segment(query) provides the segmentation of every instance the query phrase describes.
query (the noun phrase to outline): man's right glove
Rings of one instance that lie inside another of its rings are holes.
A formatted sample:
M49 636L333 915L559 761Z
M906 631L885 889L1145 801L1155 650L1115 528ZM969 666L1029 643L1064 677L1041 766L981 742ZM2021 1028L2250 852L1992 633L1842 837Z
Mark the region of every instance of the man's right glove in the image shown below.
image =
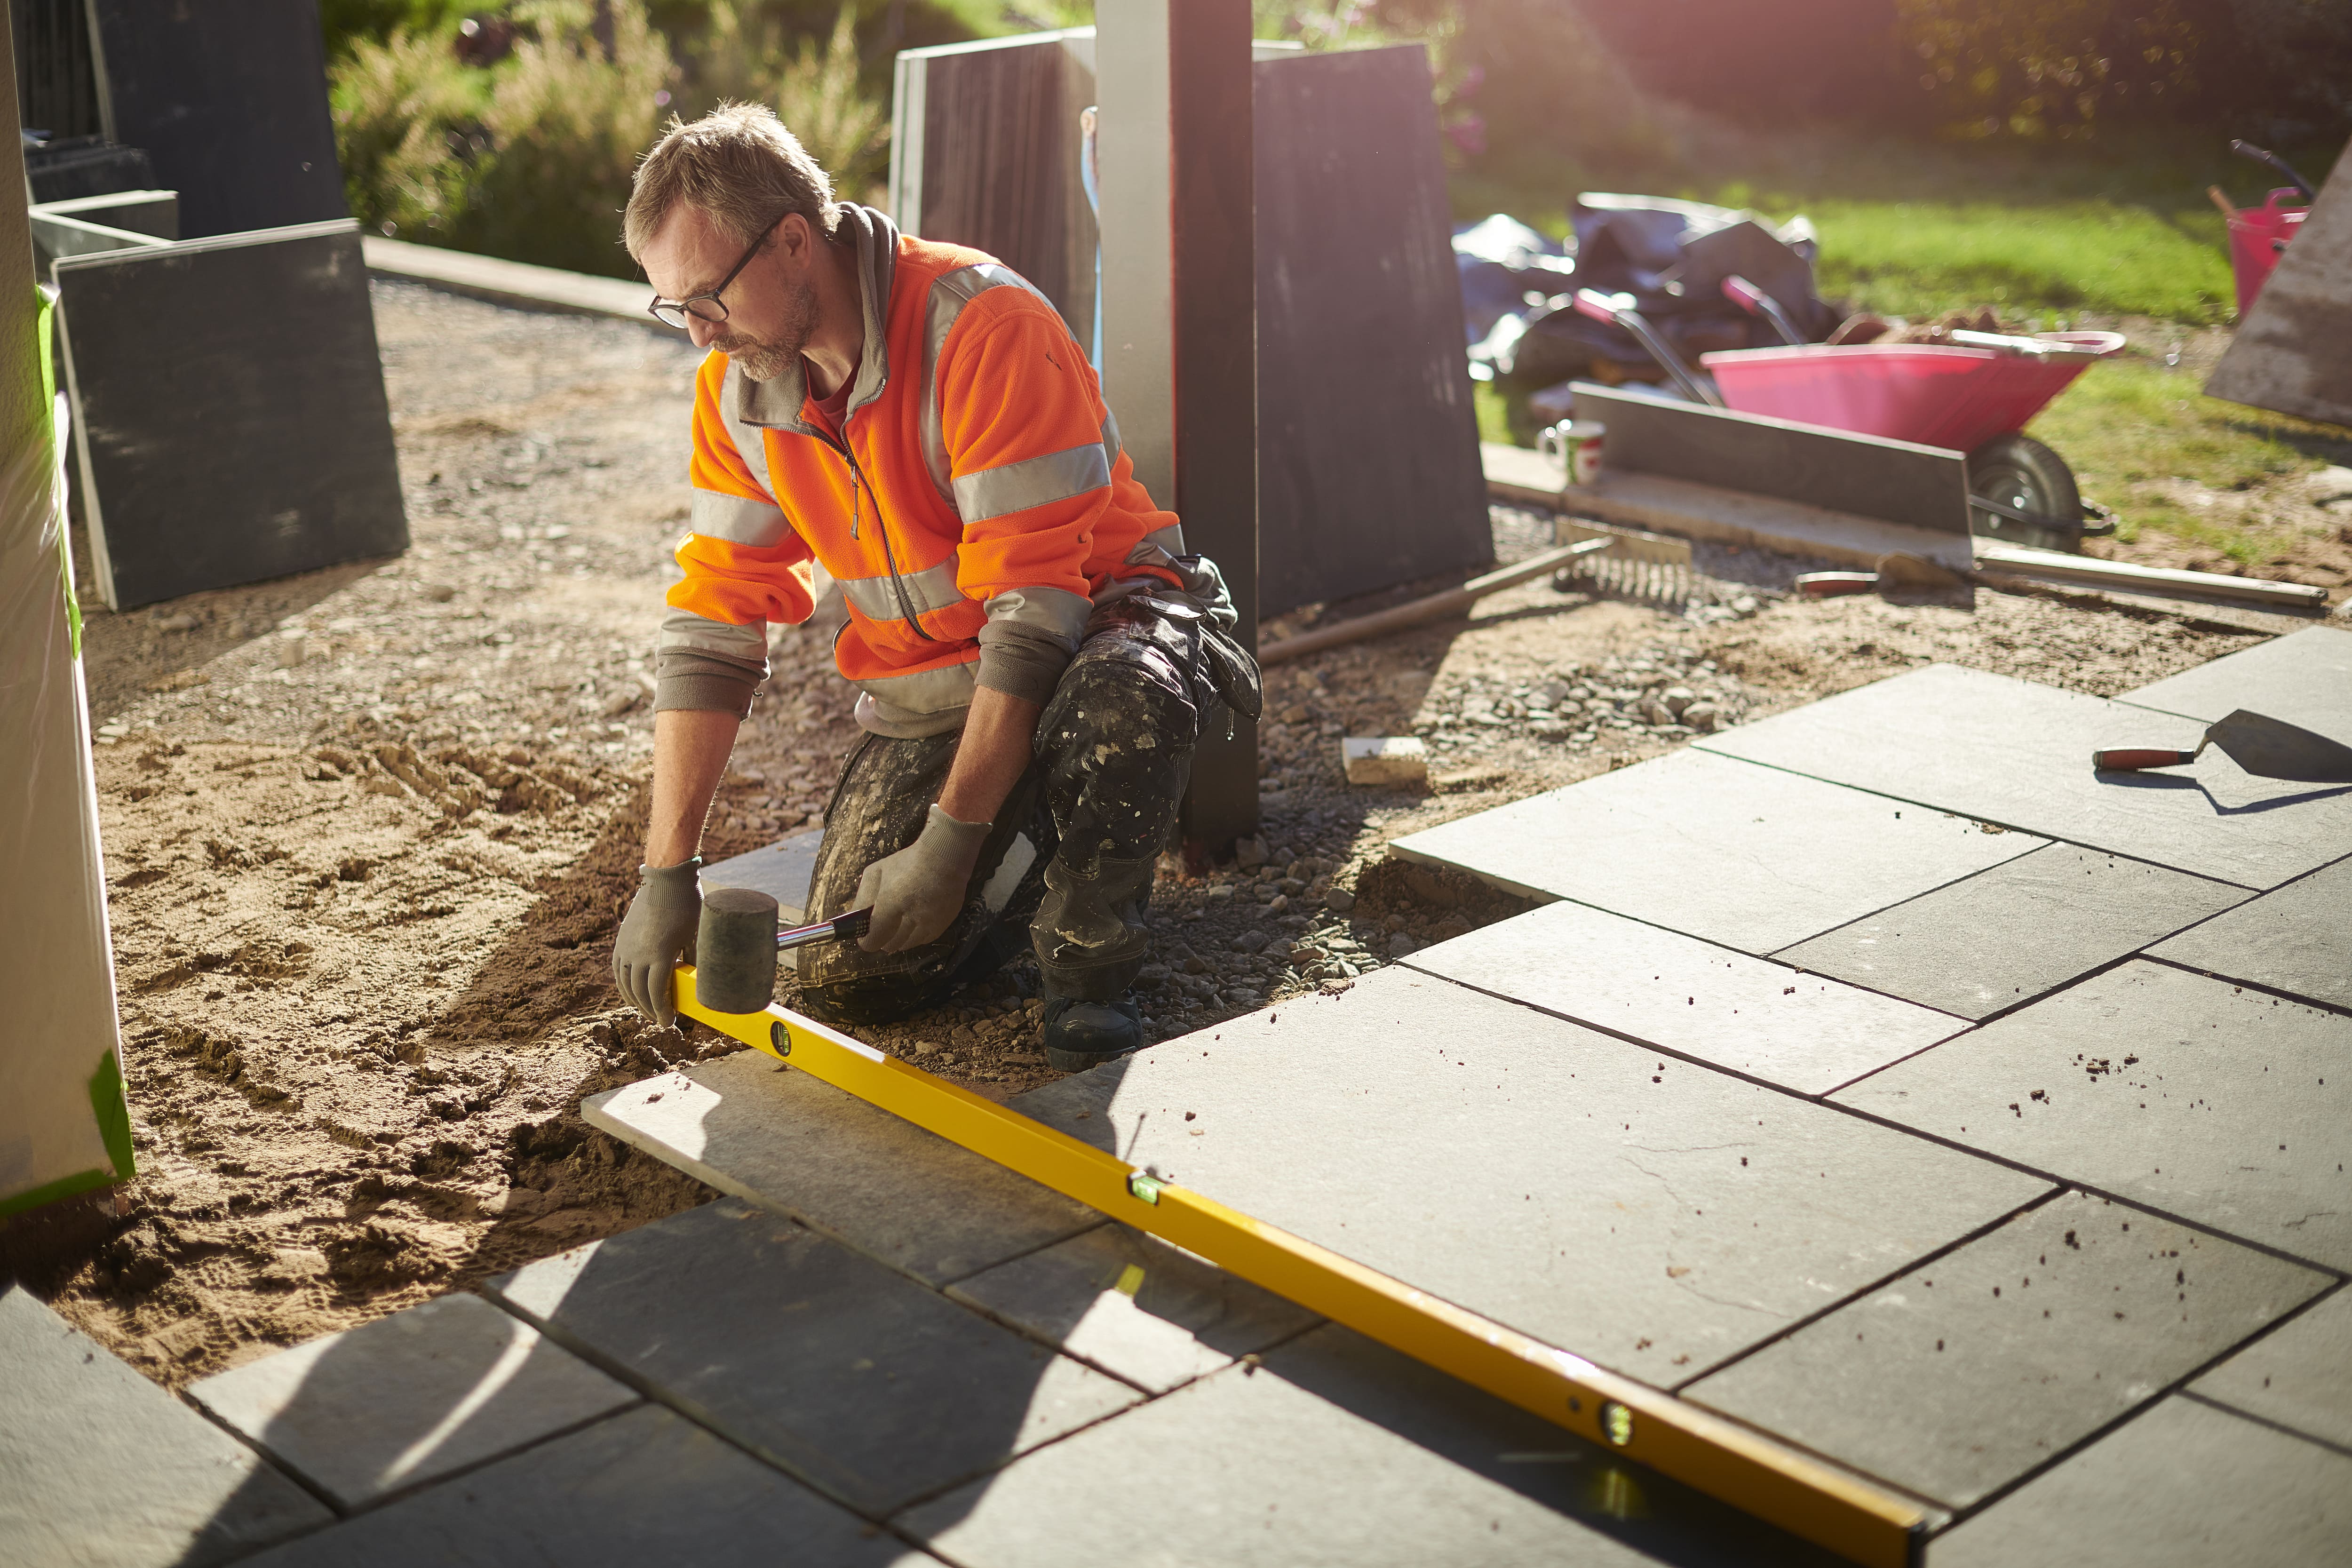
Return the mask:
M691 950L697 934L701 907L698 876L703 861L698 857L673 867L640 868L640 887L619 928L612 958L614 982L624 998L656 1023L668 1026L676 1016L673 973L676 963Z

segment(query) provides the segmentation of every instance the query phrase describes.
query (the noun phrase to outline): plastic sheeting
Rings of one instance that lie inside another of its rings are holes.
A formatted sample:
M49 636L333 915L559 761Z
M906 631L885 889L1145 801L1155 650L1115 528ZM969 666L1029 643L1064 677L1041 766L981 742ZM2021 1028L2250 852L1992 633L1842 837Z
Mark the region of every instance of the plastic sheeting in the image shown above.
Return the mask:
M120 1068L116 1003L86 699L66 536L64 406L44 377L43 397L54 415L47 438L26 441L0 466L0 1214L14 1212L133 1175L131 1141ZM19 364L0 372L32 379L37 367ZM41 363L48 364L46 301Z

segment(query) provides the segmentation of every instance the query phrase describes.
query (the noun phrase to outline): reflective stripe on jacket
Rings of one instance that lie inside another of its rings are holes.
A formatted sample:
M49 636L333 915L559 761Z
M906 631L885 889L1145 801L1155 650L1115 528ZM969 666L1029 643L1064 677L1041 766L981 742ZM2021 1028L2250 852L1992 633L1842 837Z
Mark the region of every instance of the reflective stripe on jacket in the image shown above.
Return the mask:
M985 629L1074 653L1097 597L1139 575L1180 581L1161 564L1183 549L1176 517L1157 509L1133 475L1092 367L1056 311L1027 281L981 252L903 237L877 212L845 205L841 228L856 244L866 331L840 440L809 416L801 362L770 382L752 382L716 350L699 370L693 425L691 531L676 551L686 578L670 588L662 649L764 668L766 622L801 623L811 614L811 556L842 584L849 619L835 647L838 668L873 700L860 703L861 720L889 733L950 728L970 701Z

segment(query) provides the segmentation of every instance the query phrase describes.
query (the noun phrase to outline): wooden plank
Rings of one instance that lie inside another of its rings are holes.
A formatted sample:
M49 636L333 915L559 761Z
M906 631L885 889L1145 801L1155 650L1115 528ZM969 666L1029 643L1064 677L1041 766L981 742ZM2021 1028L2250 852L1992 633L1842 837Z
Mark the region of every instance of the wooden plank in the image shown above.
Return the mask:
M2204 388L2206 395L2320 421L2352 426L2352 153L2346 153L2324 184L2315 204Z
M215 236L341 218L347 216L328 100L318 0L207 0L198 5L156 5L149 0L89 0L115 141L148 151L156 185L178 192L183 236Z
M434 247L362 235L363 258L369 272L426 284L444 290L508 305L628 321L677 338L685 334L660 324L646 310L654 292L646 283L583 274Z
M1427 58L1420 45L1294 57L1256 66L1261 607L1268 615L1483 565L1492 555L1472 397L1464 362L1461 290L1449 240L1451 219Z
M2060 552L1979 542L1974 552L1979 566L2018 574L2132 592L2158 594L2181 590L2203 597L2248 602L2273 608L2305 613L2326 610L2328 591L2317 586L2190 571L2151 567Z
M357 226L346 221L62 258L56 264L84 504L100 592L119 610L207 588L250 582L405 550L407 529Z
M1646 473L1965 538L1970 531L1966 458L1957 452L1579 383L1574 387L1576 418L1600 420L1607 426L1604 465L1611 473Z

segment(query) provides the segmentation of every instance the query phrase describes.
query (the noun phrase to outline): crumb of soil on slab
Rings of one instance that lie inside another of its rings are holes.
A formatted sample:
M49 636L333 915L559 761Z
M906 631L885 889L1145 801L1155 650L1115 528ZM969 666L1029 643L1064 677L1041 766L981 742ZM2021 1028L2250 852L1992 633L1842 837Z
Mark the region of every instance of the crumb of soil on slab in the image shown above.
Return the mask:
M709 1189L583 1123L582 1097L737 1047L704 1030L656 1028L623 1008L609 984L610 942L635 880L651 744L649 657L682 518L693 353L635 326L514 310L380 280L373 286L415 547L407 554L110 616L85 595L97 776L139 1179L98 1241L60 1254L28 1281L100 1342L171 1386L709 1200ZM1264 826L1235 863L1165 858L1148 919L1155 946L1136 993L1155 1039L1202 1028L1313 990L1335 991L1403 954L1528 907L1458 874L1386 861L1390 837L1662 753L1701 733L1939 658L2107 696L2255 641L2160 616L1982 593L1974 610L1788 597L1792 574L1820 563L1702 545L1699 610L1529 584L1485 601L1472 618L1274 668L1258 738ZM705 854L720 859L817 824L854 730L823 626L772 634L774 678L744 731L709 823ZM920 1017L856 1034L996 1099L1044 1083L1034 965L1024 962ZM1349 790L1338 748L1346 734L1420 734L1433 749L1430 789ZM1517 560L1549 542L1549 519L1496 508L1496 553ZM1276 627L1352 614L1444 583L1294 613Z

